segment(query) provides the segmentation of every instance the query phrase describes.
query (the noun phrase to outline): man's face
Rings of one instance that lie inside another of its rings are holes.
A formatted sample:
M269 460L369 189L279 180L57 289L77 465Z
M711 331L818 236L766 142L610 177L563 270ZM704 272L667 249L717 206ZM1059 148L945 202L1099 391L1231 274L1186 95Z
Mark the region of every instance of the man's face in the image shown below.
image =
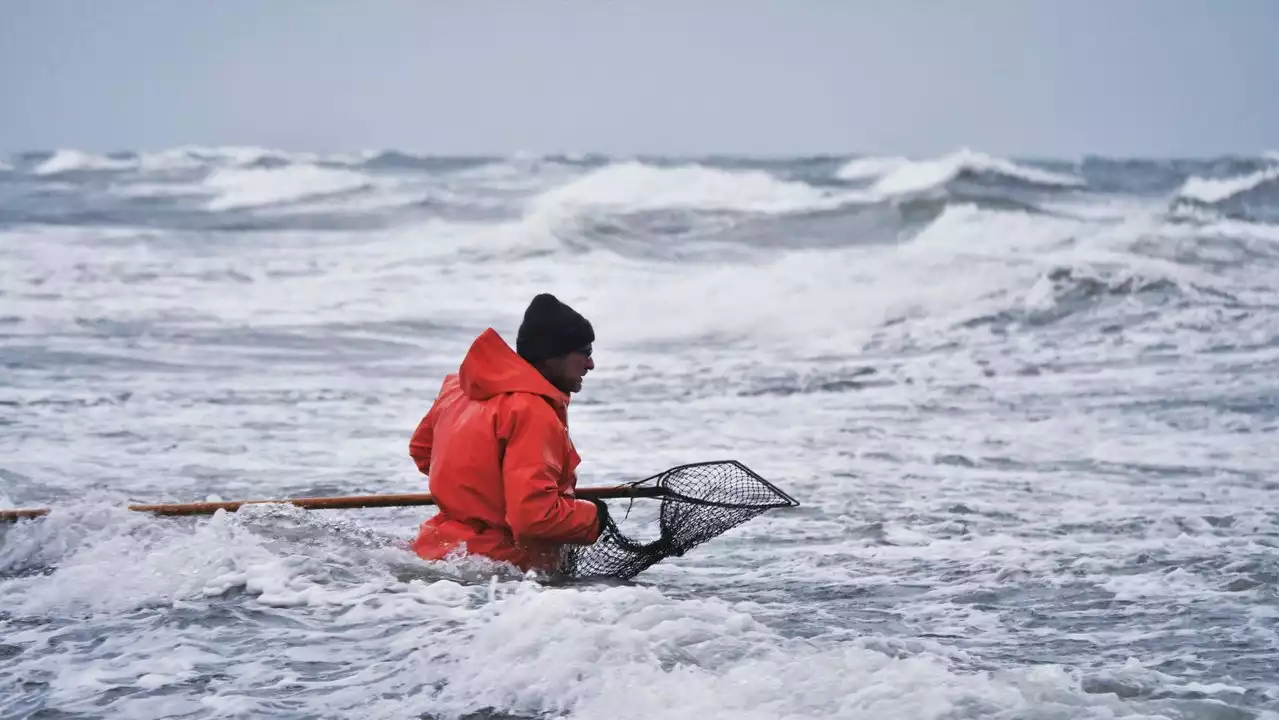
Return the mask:
M570 394L578 392L582 389L583 379L587 373L594 368L591 344L586 347L559 357L549 359L545 361L548 379L561 391Z

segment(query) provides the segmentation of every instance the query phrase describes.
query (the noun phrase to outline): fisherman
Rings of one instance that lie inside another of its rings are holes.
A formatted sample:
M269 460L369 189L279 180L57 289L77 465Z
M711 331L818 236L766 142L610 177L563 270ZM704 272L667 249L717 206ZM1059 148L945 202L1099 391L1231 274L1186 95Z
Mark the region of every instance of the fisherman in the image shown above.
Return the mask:
M555 571L563 544L594 544L609 516L603 501L575 499L576 469L580 461L567 430L568 396L581 390L585 374L595 367L592 359L593 327L584 317L549 293L535 295L524 314L514 350L490 327L474 340L456 373L447 375L433 404L412 435L408 451L420 471L429 477L429 489L440 511L421 525L412 549L425 560L439 560L456 553L476 554L511 564L523 570Z

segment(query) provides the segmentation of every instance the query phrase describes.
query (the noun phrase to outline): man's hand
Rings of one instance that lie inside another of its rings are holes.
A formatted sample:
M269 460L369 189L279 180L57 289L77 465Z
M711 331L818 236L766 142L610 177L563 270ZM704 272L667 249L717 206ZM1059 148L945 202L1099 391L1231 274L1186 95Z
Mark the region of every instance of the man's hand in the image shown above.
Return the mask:
M614 524L613 523L607 505L604 501L598 498L590 498L589 501L593 503L597 509L597 513L598 535L603 535L606 529Z

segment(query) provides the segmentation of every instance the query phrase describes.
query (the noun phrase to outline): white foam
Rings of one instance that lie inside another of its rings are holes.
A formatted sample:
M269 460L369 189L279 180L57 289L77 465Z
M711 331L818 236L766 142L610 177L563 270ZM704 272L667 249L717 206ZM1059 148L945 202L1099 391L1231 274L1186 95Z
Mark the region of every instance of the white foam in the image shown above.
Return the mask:
M1172 239L1187 239L1219 237L1224 238L1238 238L1257 243L1275 244L1280 243L1280 236L1275 225L1230 219L1214 218L1210 221L1196 225L1169 225L1161 231Z
M808 641L781 637L752 617L756 609L712 600L673 601L650 588L616 588L597 591L552 590L509 585L485 607L456 613L463 632L447 640L431 628L411 629L396 638L396 645L423 648L402 662L401 674L445 685L439 694L381 701L366 706L371 717L426 713L455 716L492 708L519 715L629 720L661 717L676 720L875 717L892 720L951 714L965 718L1033 711L1042 707L1072 708L1074 717L1111 717L1127 708L1115 695L1091 696L1081 691L1078 679L1061 667L1049 666L993 673L960 670L953 662L957 653L927 641L903 642L874 637L827 641ZM367 698L394 681L375 681L357 688ZM340 705L359 702L355 688L332 699Z
M43 176L75 171L100 170L120 170L136 167L138 161L129 159L115 159L102 155L89 154L75 149L59 149L34 169L34 174Z
M840 197L803 183L781 180L759 170L729 171L694 165L659 167L637 162L624 162L598 169L538 196L529 204L532 214L556 216L593 209L621 213L670 209L738 211L781 213L835 206L843 201Z
M34 174L44 176L76 171L125 170L133 169L160 173L196 169L209 165L219 166L242 167L269 160L285 163L315 163L323 157L314 153L292 153L266 148L247 146L232 146L210 147L194 145L184 145L152 152L145 152L129 158L112 158L104 155L87 153L74 149L60 149L33 170ZM337 163L344 158L355 160L355 156L334 156Z
M113 184L108 191L113 195L124 198L166 198L201 197L208 198L214 194L210 189L198 183L164 181L160 182L134 182ZM176 165L169 169L178 169Z
M257 207L352 191L371 186L374 180L366 174L354 171L318 167L314 165L287 165L279 168L225 168L216 170L205 179L204 185L219 194L207 203L208 209L216 211Z
M1131 601L1152 598L1162 599L1173 598L1183 598L1191 596L1203 596L1207 591L1207 585L1192 573L1180 568L1176 568L1162 575L1134 575L1118 576L1105 580L1099 586L1115 594L1118 601Z
M925 191L949 182L965 171L996 173L1027 182L1042 185L1068 187L1083 186L1083 181L1075 177L1025 166L963 148L955 152L937 159L908 163L900 166L890 172L873 185L872 190L885 195L898 195Z
M253 581L264 591L269 584L287 582L289 576L280 559L265 550L261 543L218 516L188 538L178 537L173 529L146 525L144 517L114 517L120 526L99 527L83 534L58 529L63 519L55 517L49 528L34 528L10 541L30 545L29 551L47 555L52 551L67 554L59 559L59 570L40 583L13 581L0 585L0 596L13 611L37 614L52 612L109 612L214 595ZM54 538L62 542L53 548L35 546ZM121 572L122 563L135 564L128 572ZM166 552L154 552L162 546Z
M1045 252L1085 229L1082 222L956 206L947 211L907 244L806 250L764 255L754 262L674 264L624 257L607 252L564 255L555 239L525 220L504 224L434 221L377 234L362 233L360 250L331 271L236 288L236 302L228 303L224 287L202 283L181 289L185 304L228 322L304 322L319 309L341 302L343 317L352 323L415 316L427 307L432 316L473 319L477 324L507 317L536 291L552 290L593 319L606 347L634 347L657 343L695 344L711 338L740 341L750 346L812 351L857 343L887 321L913 316L941 328L1002 299L985 299L997 287L1030 287L1054 261ZM276 252L254 261L264 270L282 266ZM280 305L279 293L288 293L297 302ZM457 273L465 271L469 282L457 283Z
M269 161L283 165L292 164L316 164L321 162L343 165L355 165L366 161L378 153L370 151L326 154L311 152L296 152L256 146L220 146L182 145L156 151L139 154L137 164L142 170L157 171L166 171L188 169L209 165L223 167L246 167Z
M208 146L186 145L160 153L184 154L204 161L237 166L245 166L269 160L284 163L298 162L302 163L313 162L319 157L314 153L294 153L256 146Z
M208 159L197 152L197 148L189 147L179 147L151 153L142 153L138 159L138 166L142 171L157 172L165 172L194 169L202 167L208 163Z
M509 714L626 720L659 717L683 720L874 717L895 720L942 714L975 717L1069 708L1073 717L1104 718L1136 711L1116 695L1084 693L1075 675L1056 665L990 671L966 669L967 654L930 640L835 632L811 639L784 636L764 622L765 607L710 598L673 599L652 586L550 588L519 580L467 586L447 579L394 580L378 563L365 562L348 547L332 543L320 563L308 539L287 543L255 535L230 515L199 521L188 536L168 520L141 519L109 526L62 559L52 574L0 582L8 611L26 614L87 614L88 628L111 611L112 631L100 633L102 642L76 648L75 654L29 653L15 659L18 672L38 675L58 668L46 702L69 709L115 690L167 688L218 674L197 701L207 708L244 708L243 700L311 684L304 713L319 710L362 717L457 716L493 708ZM147 615L133 625L121 613L140 606L164 605L199 617L222 591L243 587L249 612L232 635L271 649L243 655L219 639L219 626L193 622L154 623ZM191 712L192 695L124 692L112 707L123 714ZM44 643L59 630L36 625L11 632L7 643ZM297 604L309 607L285 623L272 622L271 612ZM302 519L303 512L280 507L279 520ZM342 581L334 569L350 571L351 577ZM317 683L307 666L326 677Z
M911 163L907 158L899 156L897 157L870 157L856 158L849 161L836 171L836 178L844 180L858 180L881 177L888 173L899 169Z
M1190 177L1176 194L1181 197L1206 203L1220 202L1253 189L1267 182L1275 182L1280 175L1280 169L1274 167L1241 176L1222 178Z
M631 271L634 282L601 283L591 294L603 327L616 328L617 339L632 342L696 342L712 338L743 341L753 345L803 346L809 349L848 346L887 321L908 317L929 318L941 327L955 320L955 313L973 313L992 288L1033 281L1036 267L1010 264L1010 258L1025 254L1034 257L1081 228L1080 223L956 206L949 209L910 242L899 245L796 251L755 263L680 267L635 266Z

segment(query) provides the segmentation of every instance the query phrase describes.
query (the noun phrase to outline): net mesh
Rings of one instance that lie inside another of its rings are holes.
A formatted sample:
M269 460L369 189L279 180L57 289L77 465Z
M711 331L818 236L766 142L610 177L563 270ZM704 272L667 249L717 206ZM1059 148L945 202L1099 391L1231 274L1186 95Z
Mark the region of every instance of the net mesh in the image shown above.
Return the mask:
M564 577L629 579L665 558L681 556L690 550L771 509L797 506L797 501L737 461L718 461L682 465L631 484L639 496L656 492L660 500L657 540L643 541L626 536L616 525L613 508L598 540L592 545L568 545L562 550L560 572Z

